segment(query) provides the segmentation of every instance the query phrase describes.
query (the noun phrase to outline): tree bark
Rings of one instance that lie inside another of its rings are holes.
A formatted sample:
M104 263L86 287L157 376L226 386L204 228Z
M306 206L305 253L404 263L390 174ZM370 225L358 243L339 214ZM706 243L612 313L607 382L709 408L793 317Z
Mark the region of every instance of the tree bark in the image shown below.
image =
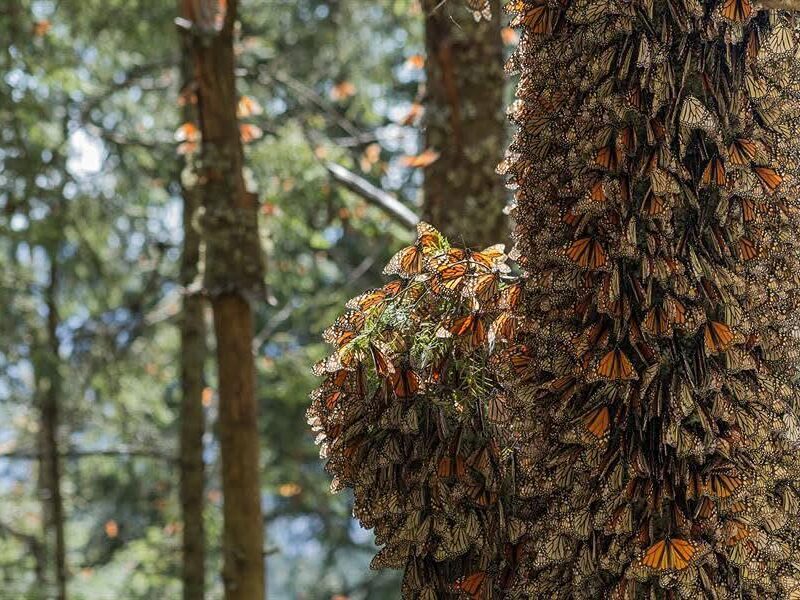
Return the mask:
M183 296L180 326L181 344L181 390L182 394L180 414L180 499L183 522L183 548L182 579L184 600L203 600L205 588L205 534L203 514L204 482L203 437L205 429L205 418L202 400L204 385L204 368L207 352L203 297L190 291ZM192 222L199 205L196 189L182 186L184 239L181 261L180 281L184 290L189 289L198 276L201 237ZM181 69L184 86L190 85L192 77L192 46L190 37L186 34L182 38L182 59ZM193 122L195 118L193 106L187 101L183 110L183 122Z
M260 498L259 442L255 388L255 365L252 351L253 315L248 298L262 289L263 266L258 235L256 197L246 190L243 174L243 152L236 113L238 99L235 88L233 40L237 1L229 0L224 14L217 13L220 3L200 0L185 0L184 7L196 31L193 45L199 121L202 141L200 177L204 212L200 220L205 244L204 286L210 297L213 310L219 385L219 434L221 447L224 530L223 549L224 559L223 576L226 600L259 600L265 597L265 575L263 551L263 522Z
M59 404L61 393L61 377L59 369L59 344L57 330L59 319L57 305L58 269L56 251L50 251L50 279L46 292L47 315L45 344L36 368L38 389L40 401L40 430L39 434L40 452L39 490L43 513L43 537L48 566L47 573L48 586L53 585L55 597L59 600L67 600L67 582L63 500L61 492L61 466L59 452L58 432L60 420Z
M424 169L424 217L456 243L468 245L485 245L506 239L508 233L503 212L506 194L502 178L494 171L504 153L505 127L503 112L504 73L500 18L500 0L491 0L492 20L475 22L469 10L459 2L443 3L439 0L424 0L426 51L425 146L440 153L439 159Z

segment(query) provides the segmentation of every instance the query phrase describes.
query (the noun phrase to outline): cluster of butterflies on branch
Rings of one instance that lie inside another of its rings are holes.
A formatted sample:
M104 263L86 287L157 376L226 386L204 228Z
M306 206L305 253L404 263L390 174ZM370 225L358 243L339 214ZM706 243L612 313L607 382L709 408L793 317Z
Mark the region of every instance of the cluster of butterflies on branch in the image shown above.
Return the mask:
M355 299L326 335L335 352L316 368L326 381L313 395L309 415L337 489L353 487L356 515L383 547L373 566L405 569L403 593L406 598L618 598L800 598L800 429L795 378L800 352L800 243L797 236L800 163L800 90L799 29L790 14L763 10L749 0L513 0L506 6L523 35L507 70L521 74L516 99L508 114L519 129L500 168L514 191L514 258L524 273L512 276L502 247L477 252L454 248L430 226L421 224L416 242L396 255L385 271L395 280Z

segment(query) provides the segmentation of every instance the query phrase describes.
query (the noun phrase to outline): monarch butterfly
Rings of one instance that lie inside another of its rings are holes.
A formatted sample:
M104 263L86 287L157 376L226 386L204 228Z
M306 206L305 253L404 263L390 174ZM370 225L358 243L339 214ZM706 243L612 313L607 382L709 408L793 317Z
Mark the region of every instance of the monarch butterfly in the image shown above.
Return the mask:
M770 195L774 193L783 180L782 176L774 169L767 167L754 167L753 171L759 179L764 187L766 192Z
M671 330L668 316L665 310L661 307L653 307L646 315L643 324L646 330L657 337L661 337L670 335Z
M513 375L522 383L534 378L539 371L536 361L530 350L527 346L521 344L509 348L501 354L501 360L506 361Z
M472 12L476 22L481 20L482 18L488 21L491 20L492 12L489 0L465 0L465 4Z
M706 350L711 353L717 353L724 352L730 348L734 339L734 336L729 326L723 323L714 321L709 321L704 328L704 341Z
M713 131L716 127L716 121L711 113L705 105L697 98L693 96L688 96L685 100L681 109L680 118L680 124L685 127L691 129L701 129L707 131Z
M644 555L641 559L641 564L652 569L660 571L671 570L681 570L687 568L697 551L697 547L691 542L678 538L667 538L654 544L647 549Z
M754 243L746 237L741 237L738 243L739 251L742 260L752 260L758 256L758 251Z
M520 13L510 22L510 27L515 28L522 26L526 27L532 34L548 34L552 33L558 13L556 10L550 8L546 2L529 7L522 8Z
M617 349L609 352L601 358L596 368L596 374L605 379L613 381L621 380L636 379L636 373L630 360L621 350Z
M756 216L756 206L755 201L751 198L741 198L742 217L745 222L750 222L755 220Z
M499 304L500 309L514 309L518 304L522 294L522 284L519 280L508 285L502 289Z
M673 297L669 297L665 300L664 305L665 311L672 323L679 326L686 324L687 320L686 314L687 312L686 308L682 302Z
M589 195L590 199L596 202L605 202L608 198L606 194L604 189L602 180L597 180L591 187Z
M595 410L594 410L584 417L583 423L587 430L599 439L600 438L604 437L610 428L610 415L607 406L603 406Z
M629 126L619 132L617 139L618 146L623 153L630 154L635 151L636 143L636 136L634 128Z
M489 302L496 297L499 291L500 283L500 276L497 272L481 273L474 277L470 282L467 289L472 296L481 303Z
M752 160L756 157L758 150L756 143L751 140L741 138L733 140L728 149L729 157L732 164L738 166L748 166Z
M718 157L713 157L708 163L703 172L701 180L701 186L707 186L713 184L720 186L724 186L726 181L726 176L724 166L721 159Z
M571 207L563 212L562 221L566 224L571 227L576 227L581 220L582 216L574 211L574 207Z
M489 338L492 344L497 340L512 340L515 338L517 323L517 319L511 311L504 311L491 323L489 330Z
M710 491L714 497L722 499L727 498L734 494L742 485L742 479L734 472L723 472L714 473L710 476L706 487L706 491Z
M487 573L484 571L478 571L457 580L453 585L454 591L462 592L468 595L471 600L478 600L484 598L486 594L489 580Z
M403 277L411 277L421 273L423 264L423 255L421 247L417 243L403 249L396 253L382 272L386 275L399 275Z
M603 267L607 261L606 253L600 243L595 240L591 237L584 237L573 242L566 250L566 256L581 267L585 268L596 269Z
M384 353L383 351L374 344L370 342L369 346L370 352L378 375L385 378L390 376L395 372L395 368L393 364Z
M619 158L616 147L612 146L606 146L597 151L595 158L595 163L602 168L612 172L617 170L619 163Z
M497 244L486 248L478 252L472 252L470 251L466 253L467 258L473 262L487 269L498 268L504 262L507 257L504 244Z
M441 478L445 479L454 478L463 479L466 474L466 465L464 457L457 453L455 456L446 456L440 459L437 468L437 475Z
M664 198L655 194L650 189L643 200L641 211L644 215L652 217L657 215L662 214L666 211L666 203Z
M440 233L430 225L421 221L417 226L417 238L414 244L399 251L392 257L383 272L386 275L399 275L407 278L418 274L422 271L424 255L432 254L442 246L443 239Z
M460 261L459 263L449 264L446 263L438 267L434 276L430 283L431 289L435 294L440 295L447 293L454 293L460 290L465 283L468 270L466 263Z
M405 399L415 395L420 391L420 381L418 376L411 368L405 367L395 370L390 379L392 391L397 398L401 399Z
M363 327L366 320L364 314L354 311L345 314L336 319L333 325L326 329L323 333L323 339L330 344L335 346L340 349L351 341L359 334Z
M488 403L487 414L488 420L494 423L504 423L508 421L509 417L507 399L505 395L501 393L496 393L489 399Z
M469 347L474 348L483 345L487 338L486 331L482 317L479 313L472 313L466 316L452 319L444 323L437 334L440 337L449 337L449 335L453 335L457 337L467 337Z
M403 281L398 279L387 284L381 288L371 290L353 298L347 302L346 308L351 309L358 310L362 312L368 312L373 308L381 305L388 299L396 295L403 287Z
M737 22L744 22L749 18L752 13L752 6L750 0L725 0L722 6L721 15L730 21Z

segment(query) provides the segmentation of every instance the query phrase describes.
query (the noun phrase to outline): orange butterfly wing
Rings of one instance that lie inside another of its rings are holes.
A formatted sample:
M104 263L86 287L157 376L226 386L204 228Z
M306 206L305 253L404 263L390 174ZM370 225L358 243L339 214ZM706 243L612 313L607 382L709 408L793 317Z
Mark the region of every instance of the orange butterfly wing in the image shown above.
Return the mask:
M725 0L725 1L722 7L722 16L729 20L736 22L744 22L752 15L752 6L750 0Z
M768 194L773 194L782 182L783 178L776 170L768 167L754 167L754 172L761 182Z

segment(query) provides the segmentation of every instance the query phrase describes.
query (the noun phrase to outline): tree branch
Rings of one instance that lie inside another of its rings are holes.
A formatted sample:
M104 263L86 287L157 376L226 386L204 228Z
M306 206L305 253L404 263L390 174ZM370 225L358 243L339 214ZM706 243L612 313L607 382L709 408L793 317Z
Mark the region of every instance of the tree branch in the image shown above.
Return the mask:
M162 460L169 462L174 462L175 458L168 454L153 450L107 449L105 450L71 450L59 452L59 456L64 459L77 459L89 457L115 457L138 458L150 458ZM0 453L0 459L19 460L38 460L40 457L40 453L35 451L13 451L5 453Z
M350 171L339 164L328 162L324 166L333 179L347 189L361 197L369 203L379 208L395 221L413 231L419 221L419 217L414 212L388 193L378 188L365 179Z
M800 0L761 0L761 5L766 9L775 10L796 11L800 11Z

